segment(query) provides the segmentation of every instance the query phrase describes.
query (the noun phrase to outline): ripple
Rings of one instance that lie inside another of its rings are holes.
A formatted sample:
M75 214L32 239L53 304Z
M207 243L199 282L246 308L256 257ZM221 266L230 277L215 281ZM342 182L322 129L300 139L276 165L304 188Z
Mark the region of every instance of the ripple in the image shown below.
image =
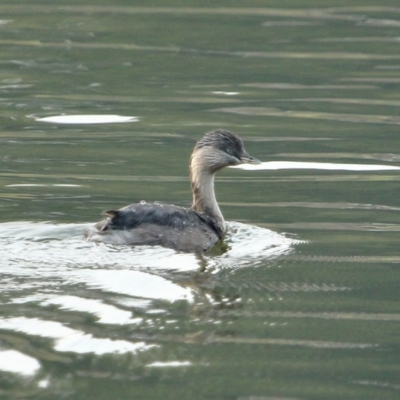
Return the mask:
M362 349L375 347L375 345L370 343L353 343L339 342L316 340L299 340L291 339L269 338L258 338L236 337L223 337L213 336L208 339L208 343L224 343L247 344L281 346L295 346L316 348L325 349Z
M268 207L287 208L285 207L302 208L324 209L351 210L367 210L390 211L400 211L400 207L396 207L383 205L367 204L354 203L338 202L270 202L272 203L267 202L259 203L251 202L247 203L239 202L220 202L220 205L235 207L252 207L250 208L257 207L264 208Z
M337 51L319 52L263 51L232 51L210 50L201 50L190 48L183 48L175 46L144 46L128 43L106 43L74 42L70 41L64 42L43 42L35 40L13 40L5 39L0 41L0 44L4 46L38 47L43 48L68 49L96 49L100 50L111 49L115 49L129 51L146 51L160 53L169 53L226 57L253 58L284 59L326 60L400 60L400 55L394 54L365 53L357 52L341 52Z
M367 105L382 106L387 106L400 107L400 101L396 100L369 99L351 98L290 98L288 99L281 99L278 101L293 102L302 102L300 103L309 102L315 102L319 103L324 102L342 104Z
M363 82L379 84L400 84L400 78L394 77L362 77L358 78L344 78L340 79L340 81L359 82Z
M337 263L365 263L382 264L391 263L400 264L400 256L337 256L328 256L305 255L301 256L297 255L294 257L288 256L284 261L298 261L315 262L322 263L320 262Z
M357 42L355 43L364 42L368 43L373 42L392 42L399 43L400 39L399 37L345 37L339 38L341 37L336 37L334 38L320 38L314 39L311 41L317 42L338 43L342 43ZM395 22L399 24L399 20Z
M354 384L359 385L376 387L383 388L388 388L394 390L400 390L400 385L396 383L383 382L374 380L375 381L369 380L356 380L351 382Z
M82 297L67 295L62 295L60 296L54 295L36 294L36 295L13 299L11 303L24 304L32 302L40 302L41 306L57 305L63 310L83 312L91 314L98 318L98 323L119 325L140 323L143 319L139 318L132 319L132 312L119 309L117 307L105 304L100 300L90 299L86 299Z
M323 222L321 223L299 222L297 223L284 223L278 224L274 223L268 224L269 227L273 227L281 229L289 229L296 230L300 229L311 230L321 230L344 231L350 231L373 232L400 232L400 224L370 223L345 223Z
M235 222L230 222L228 228L228 234L225 240L229 247L227 251L220 256L209 260L209 263L220 268L231 268L235 269L250 266L255 266L264 261L273 259L291 252L296 244L305 243L304 241L296 240L287 237L271 230L256 226L248 225Z
M83 285L89 289L99 289L105 292L128 296L132 298L173 302L178 300L193 301L192 289L174 282L175 274L195 272L205 265L211 268L231 268L252 267L266 260L290 253L296 244L301 242L264 228L229 221L226 240L227 250L224 254L199 257L193 254L178 253L173 250L159 247L141 246L117 246L85 242L82 235L89 224L62 224L36 223L20 221L0 224L0 245L3 251L2 272L8 279L4 286L4 290L10 292L32 289L36 291L36 298L18 298L16 302L31 301L42 302L42 305L53 304L65 308L93 314L105 323L109 323L113 309L100 302L65 296L57 297L46 295L40 297L41 290L46 291L68 285ZM129 316L119 310L113 318L132 323Z
M291 118L325 120L355 123L364 123L383 124L400 125L400 117L396 116L388 115L358 114L342 113L333 113L309 111L281 110L277 108L263 107L229 107L225 108L222 108L210 110L210 111L250 116L265 116ZM365 81L379 83L400 83L400 79L387 79L361 78L361 81Z
M123 340L113 340L106 338L96 338L90 334L86 334L80 331L68 327L58 322L42 320L37 318L17 317L12 318L0 318L0 330L9 330L13 331L55 340L54 349L61 352L71 352L81 354L93 353L91 354L101 355L113 353L121 354L126 353L135 353L155 347L155 345L147 345L143 342L134 343Z
M96 355L138 353L160 346L145 342L141 336L139 341L103 336L103 329L96 326L107 324L141 330L161 323L158 316L165 313L163 302L171 303L182 301L193 306L202 292L201 285L202 279L196 280L198 270L206 264L213 273L204 275L205 281L223 268L234 269L257 266L267 259L273 259L279 256L290 254L296 244L300 242L264 228L233 222L228 223L227 250L224 254L200 257L193 254L182 254L169 249L145 246L116 246L98 245L84 241L83 234L88 224L59 224L26 222L20 221L0 224L0 246L2 250L2 287L0 302L8 311L7 317L0 317L0 330L48 339L53 351ZM188 367L188 361L155 362L146 365L152 368ZM304 285L289 288L279 285L269 285L269 290L305 290ZM87 315L95 317L95 322L89 332L81 322L87 319ZM22 307L36 310L35 317L19 315ZM43 309L45 315L51 313L61 317L60 322L41 317ZM177 322L171 318L164 323ZM307 292L316 288L306 288Z
M367 85L331 85L307 85L303 84L280 82L282 83L275 82L271 82L267 83L263 82L259 82L255 83L249 83L243 84L240 86L249 87L262 89L273 90L305 90L309 89L314 90L339 90L370 89L375 89L377 86Z
M221 313L224 315L232 315L238 317L255 318L262 318L264 319L269 317L278 318L289 318L312 319L342 320L361 321L400 321L400 314L369 313L361 313L353 312L355 313L325 312L301 312L279 311L256 311L248 312L226 311L226 310Z

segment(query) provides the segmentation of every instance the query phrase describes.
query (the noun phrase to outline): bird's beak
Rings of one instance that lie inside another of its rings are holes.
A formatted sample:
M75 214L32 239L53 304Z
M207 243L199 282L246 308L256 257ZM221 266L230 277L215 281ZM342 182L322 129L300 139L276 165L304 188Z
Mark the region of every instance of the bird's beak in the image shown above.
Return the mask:
M256 158L251 156L246 152L244 151L241 156L240 159L240 160L242 163L253 164L261 164L261 161Z

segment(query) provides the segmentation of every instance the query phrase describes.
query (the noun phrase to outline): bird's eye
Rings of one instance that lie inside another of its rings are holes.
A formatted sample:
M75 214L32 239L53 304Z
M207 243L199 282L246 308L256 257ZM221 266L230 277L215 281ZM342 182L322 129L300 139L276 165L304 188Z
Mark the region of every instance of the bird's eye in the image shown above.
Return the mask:
M233 156L233 152L231 148L227 148L226 151L227 154L231 156Z

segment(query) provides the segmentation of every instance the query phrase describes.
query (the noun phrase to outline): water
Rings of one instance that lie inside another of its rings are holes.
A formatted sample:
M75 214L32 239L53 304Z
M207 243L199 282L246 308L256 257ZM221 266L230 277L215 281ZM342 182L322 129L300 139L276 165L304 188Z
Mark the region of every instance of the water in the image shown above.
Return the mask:
M75 1L52 3L45 0L27 4L19 0L1 5L0 134L0 285L0 393L4 398L143 399L393 399L400 398L399 369L399 278L400 202L398 194L400 159L399 151L400 9L395 1L349 3L336 0L326 8L319 2L268 2L268 7L257 1L205 4L152 2L99 2L87 6ZM225 170L216 179L217 197L229 227L225 247L203 256L144 246L134 248L88 243L83 240L83 230L100 219L101 211L139 201L160 201L188 207L191 199L187 167L193 144L206 131L218 128L233 130L243 138L248 152L264 162L258 167Z

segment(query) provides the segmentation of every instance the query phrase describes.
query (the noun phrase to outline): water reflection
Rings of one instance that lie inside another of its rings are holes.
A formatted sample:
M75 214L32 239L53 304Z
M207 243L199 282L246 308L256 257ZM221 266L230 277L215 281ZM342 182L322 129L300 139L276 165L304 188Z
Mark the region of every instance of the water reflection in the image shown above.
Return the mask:
M146 365L147 368L167 368L186 367L191 366L194 364L192 362L188 361L173 361L169 362L154 362Z
M7 372L16 373L21 375L26 376L34 375L39 370L41 366L39 362L34 358L15 350L0 350L0 371Z
M143 342L131 342L123 340L114 340L106 338L97 338L90 334L85 334L84 332L70 328L62 323L51 321L42 320L38 318L15 317L9 318L0 318L0 330L25 333L26 334L54 340L54 350L61 352L71 352L81 354L90 353L100 355L115 353L119 354L131 352L135 353L139 351L147 350L154 347L154 345L147 345Z
M11 303L16 304L37 303L44 307L54 305L59 306L60 310L65 310L81 312L93 315L97 320L97 323L118 325L133 324L137 324L141 322L142 318L132 318L132 313L128 311L119 309L113 305L105 304L100 300L94 299L86 299L82 297L67 295L58 295L41 293L25 297L17 297L12 300Z
M273 161L271 162L264 162L260 164L256 165L245 164L237 166L230 168L235 168L247 170L278 170L293 169L300 170L304 169L309 170L327 170L364 171L377 171L400 170L400 167L395 166L383 165L359 164L328 163L306 162L278 161Z
M164 305L182 301L191 306L193 314L202 315L216 307L231 308L240 303L239 289L231 288L229 294L218 282L218 271L229 270L254 266L291 252L298 241L269 230L235 222L229 223L226 245L228 250L222 254L201 257L191 254L181 254L169 249L143 246L136 247L99 245L83 241L83 232L88 224L69 224L59 225L44 223L16 222L0 224L0 245L3 251L2 268L3 277L2 302L8 309L0 321L0 331L11 331L53 340L53 351L95 355L133 353L147 351L156 345L145 341L109 338L100 331L96 334L75 319L80 315L92 316L96 324L124 326L137 329L154 326L160 331L158 319L165 312ZM44 317L19 316L18 307L35 307L37 316L55 308L63 312L59 315L60 321L51 321ZM4 353L5 359L13 359L14 353ZM149 367L165 367L169 365L153 363ZM69 323L65 323L68 315L76 315Z
M119 123L136 122L140 120L136 117L130 116L108 115L60 115L58 116L53 116L40 118L36 118L36 121L41 122L53 123L64 124L96 124Z

